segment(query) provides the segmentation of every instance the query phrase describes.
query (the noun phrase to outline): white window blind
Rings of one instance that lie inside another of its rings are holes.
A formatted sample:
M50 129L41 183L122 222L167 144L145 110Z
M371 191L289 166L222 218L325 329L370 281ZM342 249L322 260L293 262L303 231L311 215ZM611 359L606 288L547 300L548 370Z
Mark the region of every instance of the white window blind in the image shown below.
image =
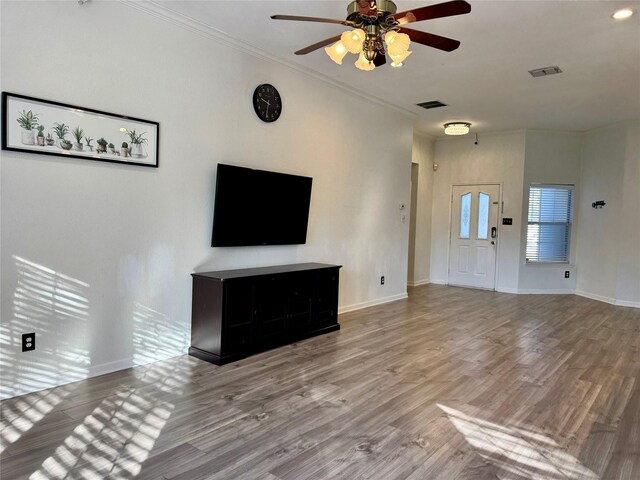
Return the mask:
M568 262L572 219L573 195L573 186L547 185L530 185L529 197L528 226L527 234L526 257L526 262Z

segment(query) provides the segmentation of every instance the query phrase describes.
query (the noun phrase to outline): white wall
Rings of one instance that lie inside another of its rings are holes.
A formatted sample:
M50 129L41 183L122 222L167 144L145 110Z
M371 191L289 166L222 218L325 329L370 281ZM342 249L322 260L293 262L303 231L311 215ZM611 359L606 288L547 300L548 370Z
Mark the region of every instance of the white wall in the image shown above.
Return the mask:
M431 233L433 188L434 171L433 170L435 141L433 137L416 131L414 132L412 162L418 165L418 174L416 206L415 244L414 255L412 264L413 268L408 279L408 284L413 286L428 283L430 278Z
M148 15L119 2L90 2L80 8L76 2L1 2L1 90L160 121L160 169L155 169L8 152L1 153L2 395L11 396L183 353L190 341L191 272L312 261L341 264L340 307L344 310L406 296L408 223L401 223L397 204L408 203L412 140L411 119L283 66L232 49L209 37ZM211 249L210 244L216 163L230 163L312 176L314 180L307 245ZM251 107L252 90L260 83L274 83L283 95L283 115L275 124L264 124L257 119ZM36 352L19 353L20 334L36 331ZM367 129L355 128L363 118L377 118ZM379 276L385 274L386 284L380 287Z
M620 305L640 306L640 216L638 208L640 201L640 121L621 123L588 132L585 136L582 155L581 176L581 190L578 219L578 239L576 264L578 268L576 291L582 295ZM601 209L593 209L591 203L603 199L607 205Z
M526 131L522 211L519 279L518 288L520 293L552 292L557 293L573 293L576 284L575 251L577 240L577 229L574 221L570 251L570 264L526 264L526 244L529 192L530 183L569 184L576 185L575 193L579 198L580 192L579 180L580 174L580 160L582 141L582 134L563 132L534 131ZM577 203L574 209L574 219L578 218ZM570 278L564 278L564 271L570 271Z
M525 138L523 131L480 136L478 145L474 144L475 139L471 136L441 138L435 142L435 160L440 168L434 173L433 194L431 265L431 283L447 283L448 253L449 243L451 188L452 184L474 184L491 183L502 184L502 201L504 201L504 211L499 217L513 217L513 225L509 226L498 225L498 251L496 287L497 291L516 292L518 287L519 273L523 176L524 172Z
M431 270L431 282L446 283L450 212L450 190L452 184L503 183L504 212L501 217L513 217L513 226L499 225L499 237L497 290L516 293L576 293L619 305L640 306L640 215L637 210L640 203L640 121L630 121L581 134L567 132L531 131L480 136L479 145L475 146L472 137L446 138L436 140L435 159L440 169L434 174ZM550 265L526 265L525 259L528 189L531 182L576 184L576 195L570 264ZM604 200L608 203L604 209L594 210L590 204L597 200ZM570 279L564 279L564 270L570 270Z

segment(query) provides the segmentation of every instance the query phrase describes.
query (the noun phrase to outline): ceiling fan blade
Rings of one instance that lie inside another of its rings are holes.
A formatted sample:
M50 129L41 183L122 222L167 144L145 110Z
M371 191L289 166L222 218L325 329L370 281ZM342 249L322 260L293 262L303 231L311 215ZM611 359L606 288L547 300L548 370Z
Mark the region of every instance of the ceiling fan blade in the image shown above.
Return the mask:
M463 0L454 0L447 2L423 7L403 12L396 13L393 17L402 25L408 23L422 21L432 19L469 13L471 10L471 5Z
M314 17L299 16L285 15L272 15L270 19L283 20L302 21L309 22L328 23L345 25L346 26L353 26L354 22L346 20L333 19Z
M377 52L377 53L373 61L374 65L377 67L379 67L385 64L386 64L386 55L382 52Z
M457 49L460 45L460 41L416 30L404 28L400 28L399 31L406 34L410 37L411 41L435 48L445 51L450 52Z
M293 52L297 55L304 55L314 51L320 48L336 42L341 39L341 35L337 35L332 37L331 37L318 42L295 52Z

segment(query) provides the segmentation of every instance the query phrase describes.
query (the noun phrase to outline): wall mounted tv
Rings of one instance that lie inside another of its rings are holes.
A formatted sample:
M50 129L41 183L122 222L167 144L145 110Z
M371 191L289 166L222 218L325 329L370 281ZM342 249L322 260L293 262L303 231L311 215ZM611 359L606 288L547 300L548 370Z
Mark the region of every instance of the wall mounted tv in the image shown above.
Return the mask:
M305 244L306 239L312 184L312 178L224 164L218 164L217 171L212 240L212 247Z

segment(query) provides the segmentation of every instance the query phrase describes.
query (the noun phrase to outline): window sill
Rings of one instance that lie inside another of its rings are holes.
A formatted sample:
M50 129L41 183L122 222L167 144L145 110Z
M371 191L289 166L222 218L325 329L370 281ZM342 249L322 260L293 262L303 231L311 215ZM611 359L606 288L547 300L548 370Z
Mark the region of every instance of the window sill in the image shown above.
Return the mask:
M535 262L527 261L526 260L525 265L532 266L573 266L572 262L566 261L541 261Z

